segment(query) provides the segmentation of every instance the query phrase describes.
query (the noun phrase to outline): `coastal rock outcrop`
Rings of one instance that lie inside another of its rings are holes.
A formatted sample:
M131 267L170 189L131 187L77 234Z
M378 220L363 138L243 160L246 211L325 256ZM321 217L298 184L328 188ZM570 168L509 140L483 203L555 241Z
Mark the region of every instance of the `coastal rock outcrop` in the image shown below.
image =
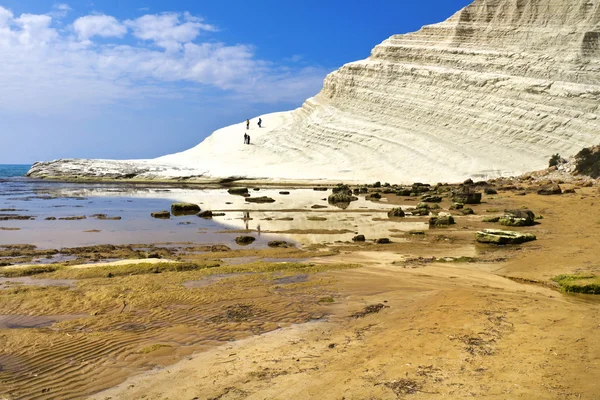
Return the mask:
M417 32L393 36L374 48L369 58L347 64L326 77L322 91L294 111L261 116L265 127L252 129L253 146L242 145L243 123L218 130L200 144L190 150L152 160L123 162L67 160L36 164L30 172L31 176L134 178L178 178L211 179L242 177L257 179L354 181L371 182L383 177L392 182L420 181L424 182L461 181L469 177L483 179L545 168L552 153L570 157L583 148L598 144L600 128L600 2L585 0L475 0L446 21L424 27Z

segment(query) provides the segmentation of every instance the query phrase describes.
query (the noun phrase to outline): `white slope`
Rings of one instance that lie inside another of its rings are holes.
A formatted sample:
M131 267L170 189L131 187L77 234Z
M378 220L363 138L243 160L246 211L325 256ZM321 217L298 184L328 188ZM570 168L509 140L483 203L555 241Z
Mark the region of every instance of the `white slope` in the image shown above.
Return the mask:
M261 116L265 126L259 129L254 118L249 131L252 145L243 145L245 122L221 129L192 149L153 160L120 162L85 160L61 160L34 166L31 176L92 176L155 178L197 177L202 179L240 177L268 180L302 180L415 182L459 181L468 178L484 179L501 175L513 175L544 168L551 154L558 153L565 157L600 142L600 1L580 0L476 0L446 21L425 27L414 33L392 36L376 47L368 59L347 64L327 77L320 93L309 99L298 110Z

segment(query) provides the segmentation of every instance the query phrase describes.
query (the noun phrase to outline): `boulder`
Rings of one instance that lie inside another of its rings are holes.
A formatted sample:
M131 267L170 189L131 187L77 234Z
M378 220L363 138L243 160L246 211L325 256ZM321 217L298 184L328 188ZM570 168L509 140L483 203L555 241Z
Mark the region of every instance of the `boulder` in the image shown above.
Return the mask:
M450 215L445 214L441 214L437 216L430 217L429 222L429 226L432 227L446 227L450 225L455 224L454 218Z
M357 235L352 238L352 241L357 242L364 242L366 239L364 235Z
M411 190L410 188L404 188L396 191L395 194L398 196L410 196L412 191Z
M391 242L392 241L388 238L379 238L375 240L376 245L377 244L390 244Z
M460 210L464 208L464 204L460 203L454 203L448 208L451 210Z
M474 210L471 208L463 208L461 211L462 214L465 215L471 215L475 214Z
M234 195L247 195L248 193L248 188L230 188L229 190L228 188L228 193Z
M270 241L268 242L268 246L274 248L288 248L295 247L294 244L285 241L281 241L277 240L278 241Z
M366 196L367 199L374 199L378 200L382 197L380 193L371 193Z
M530 226L534 225L535 218L535 214L531 210L523 209L518 209L514 210L505 210L505 214L499 218L499 224L506 226Z
M388 212L388 217L391 218L398 218L405 217L405 213L399 206L398 208L394 208Z
M263 197L249 197L245 198L246 203L247 202L254 203L272 203L276 201L272 198L265 196L261 196Z
M199 213L198 212L198 217L206 219L210 219L214 216L213 212L209 210L206 210Z
M192 215L196 214L201 211L199 205L193 203L179 202L171 204L171 212L174 216L183 215Z
M235 238L235 242L239 245L248 245L252 243L256 240L256 238L252 236L239 236Z
M431 195L423 195L421 199L422 202L431 203L438 203L442 201L442 197L441 196Z
M495 195L497 194L497 190L496 190L492 188L485 188L484 191L485 194L488 195Z
M358 200L358 198L347 193L336 193L329 195L328 200L327 198L328 203L332 204L341 203L350 203L350 202Z
M550 185L540 188L537 192L538 195L558 195L562 194L562 191L559 185L553 184L555 185Z
M463 190L455 191L453 194L452 201L456 203L469 204L481 204L482 193L473 191L465 187Z
M170 213L168 210L163 210L165 211L152 212L151 215L153 218L162 219L170 219L171 214Z
M288 191L280 191L279 194L282 195L288 195L291 193Z
M496 223L499 222L500 218L501 217L496 216L494 217L487 217L483 218L482 222L492 223Z
M333 194L342 193L350 195L352 195L352 191L348 185L343 184L339 184L332 188L332 192Z
M481 243L500 244L519 244L530 241L536 240L536 236L532 234L510 231L489 229L485 229L476 233L476 240Z

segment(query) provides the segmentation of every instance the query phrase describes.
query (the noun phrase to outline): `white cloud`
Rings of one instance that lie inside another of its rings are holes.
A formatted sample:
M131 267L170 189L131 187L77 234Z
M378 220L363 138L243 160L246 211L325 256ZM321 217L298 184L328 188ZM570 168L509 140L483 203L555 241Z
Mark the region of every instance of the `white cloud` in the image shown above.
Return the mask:
M76 19L73 24L73 27L78 36L82 40L86 40L96 36L107 38L108 37L123 37L127 32L127 28L114 17L105 15L89 15Z
M200 31L215 31L216 29L211 25L202 23L201 19L186 12L183 15L184 22L179 21L182 15L177 13L166 13L155 15L145 15L134 20L128 20L124 23L133 30L133 35L139 39L151 41L157 45L168 50L176 50L180 49L183 43L191 42L198 37Z
M73 10L72 9L68 4L64 3L59 3L61 4L55 4L53 7L53 11L48 14L49 15L54 18L62 18L68 15L69 11Z
M171 13L143 16L135 20L121 21L106 15L88 15L74 21L71 29L54 29L55 20L49 15L23 14L17 18L8 8L0 8L0 108L11 112L44 114L75 113L102 105L127 102L133 104L148 98L166 98L201 92L206 96L226 97L253 103L287 101L299 102L318 91L327 71L319 68L290 69L256 58L252 45L229 45L212 41L204 42L198 40L202 32L215 32L216 28L187 13L179 14ZM94 40L99 37L105 38L100 42Z

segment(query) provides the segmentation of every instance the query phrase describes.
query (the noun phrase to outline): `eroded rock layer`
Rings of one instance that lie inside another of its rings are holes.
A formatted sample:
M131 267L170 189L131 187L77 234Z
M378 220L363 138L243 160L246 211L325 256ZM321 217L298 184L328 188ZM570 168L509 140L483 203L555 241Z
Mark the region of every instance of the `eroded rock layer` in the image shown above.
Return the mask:
M516 174L545 167L551 154L571 155L600 141L600 2L589 0L476 0L443 23L423 27L419 32L393 36L374 48L369 59L348 64L327 76L322 91L296 111L263 116L264 128L251 128L252 146L242 144L243 124L219 130L193 149L151 161L163 165L179 165L180 173L208 177L240 176L272 179L387 180L391 182L412 181L457 181L468 177L483 178ZM52 175L70 174L67 161L38 164L32 175L43 176L48 168L53 168ZM157 167L155 172L145 172L144 177L174 176L168 167Z

